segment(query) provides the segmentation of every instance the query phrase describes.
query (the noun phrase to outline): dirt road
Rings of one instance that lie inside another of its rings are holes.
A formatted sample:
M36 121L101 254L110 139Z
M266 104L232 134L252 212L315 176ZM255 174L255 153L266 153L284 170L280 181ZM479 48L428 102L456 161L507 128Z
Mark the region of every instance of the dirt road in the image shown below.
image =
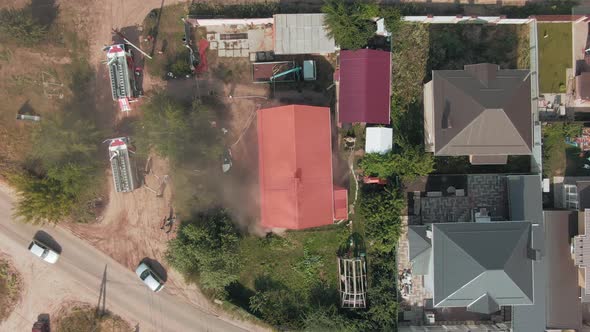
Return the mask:
M41 228L13 221L11 214L12 208L12 197L3 189L0 193L0 250L15 258L16 268L22 273L25 289L20 302L9 318L0 325L0 331L25 331L30 329L38 314L45 313L53 314L63 301L73 300L91 303L99 303L100 290L106 268L106 308L123 317L142 331L246 331L173 295L174 290L165 289L158 293L153 293L139 280L135 274L106 255L60 227L47 227ZM27 252L27 245L40 228L53 237L63 250L60 260L54 265L46 263Z

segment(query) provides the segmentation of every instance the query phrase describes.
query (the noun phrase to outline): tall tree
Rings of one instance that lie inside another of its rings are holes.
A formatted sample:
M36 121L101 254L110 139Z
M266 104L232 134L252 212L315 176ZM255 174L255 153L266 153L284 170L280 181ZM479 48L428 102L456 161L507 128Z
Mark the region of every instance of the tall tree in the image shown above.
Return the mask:
M140 149L146 154L150 149L154 149L160 156L168 158L176 165L190 163L193 169L205 167L212 161L219 162L222 152L220 144L220 130L211 125L215 120L215 116L206 105L196 102L191 105L183 105L162 92L155 94L143 109L144 113L143 119L136 126L136 140Z
M80 114L76 112L65 111L58 115L47 116L33 132L32 137L32 150L30 158L33 162L34 167L29 167L9 177L19 196L15 213L26 221L35 223L48 222L56 223L69 217L82 221L88 219L90 212L90 203L97 195L100 187L99 180L101 165L99 153L99 147L102 136L92 121L82 120Z
M379 8L374 4L363 3L356 1L350 3L338 0L327 0L325 4L322 8L322 12L325 14L324 23L327 28L329 34L342 49L348 49L352 50L362 48L366 46L370 38L374 36L376 29L375 23L370 19L379 16Z
M33 18L30 7L23 7L25 8L18 9L8 8L0 9L0 35L5 39L14 40L20 44L26 45L30 46L42 40L46 35L47 30L45 26Z
M216 210L199 214L189 222L183 223L179 230L176 239L170 240L166 256L171 265L180 271L188 278L197 278L203 287L220 293L224 291L225 287L237 280L240 266L238 255L238 247L240 235L226 211L222 210Z
M359 165L366 175L375 176L382 178L389 178L395 175L399 176L405 181L410 181L414 179L418 176L423 176L431 173L434 169L434 161L432 155L423 151L420 147L412 147L398 153L394 152L389 152L385 154L372 153L366 154Z

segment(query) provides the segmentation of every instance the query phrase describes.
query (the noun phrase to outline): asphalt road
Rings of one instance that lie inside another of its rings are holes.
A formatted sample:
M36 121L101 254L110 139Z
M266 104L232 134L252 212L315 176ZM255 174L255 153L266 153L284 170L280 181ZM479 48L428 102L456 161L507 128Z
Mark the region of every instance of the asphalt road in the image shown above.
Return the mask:
M0 251L10 255L23 276L25 284L23 298L9 319L0 325L0 331L30 329L36 316L62 300L83 301L96 305L103 302L106 309L136 324L137 331L244 331L246 330L170 294L165 287L160 293L153 293L142 283L134 273L101 252L60 227L38 227L13 221L12 212L12 198L4 191L0 191ZM62 248L61 257L55 265L47 264L28 252L27 247L33 237L41 229L52 237ZM106 268L106 287L102 288L105 272Z

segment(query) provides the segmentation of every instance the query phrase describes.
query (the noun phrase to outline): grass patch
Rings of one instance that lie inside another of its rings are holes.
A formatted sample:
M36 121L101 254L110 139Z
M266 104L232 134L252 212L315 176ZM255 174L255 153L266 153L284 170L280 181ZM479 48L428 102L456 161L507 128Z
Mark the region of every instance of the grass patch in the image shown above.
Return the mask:
M22 290L22 281L20 275L12 265L7 260L0 258L0 322L8 318L20 298L20 294Z
M338 285L336 251L349 235L348 229L342 225L333 225L325 227L295 232L288 231L281 236L269 235L263 238L248 235L240 240L240 256L241 268L238 280L227 288L227 300L260 318L270 325L280 328L300 330L304 327L306 315L327 308L336 308L338 301Z
M518 69L519 45L525 41L529 29L527 25L498 25L494 26L482 25L431 25L429 29L430 35L429 70L454 69L463 69L464 65L487 62L499 65L502 69ZM523 68L528 69L528 65Z
M56 322L56 331L66 332L92 331L97 332L114 332L133 331L130 325L120 317L108 312L103 315L97 315L95 308L87 304L75 304L70 307L62 309L62 312L59 313Z
M566 69L572 67L572 23L538 23L539 69L539 87L541 93L553 93L566 92Z
M242 239L240 246L240 260L243 264L242 270L240 274L240 281L245 287L253 289L255 281L260 275L267 275L284 283L287 287L297 289L302 287L302 273L295 267L304 257L304 251L311 255L321 256L322 265L318 270L318 274L311 277L318 278L324 278L331 286L336 287L337 283L336 251L341 244L349 236L349 230L344 226L336 225L309 230L288 232L283 236L270 236L263 238L249 236ZM285 273L292 270L294 273Z

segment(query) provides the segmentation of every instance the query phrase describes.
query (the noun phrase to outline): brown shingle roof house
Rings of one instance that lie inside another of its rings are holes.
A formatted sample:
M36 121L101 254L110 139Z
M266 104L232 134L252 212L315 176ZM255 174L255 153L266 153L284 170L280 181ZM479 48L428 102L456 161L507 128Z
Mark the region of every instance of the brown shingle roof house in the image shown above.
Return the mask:
M530 155L532 151L532 118L529 70L511 70L499 69L498 65L484 63L465 66L463 70L433 70L432 80L424 86L424 122L426 150L438 156L470 156L471 164L506 164L508 155Z

